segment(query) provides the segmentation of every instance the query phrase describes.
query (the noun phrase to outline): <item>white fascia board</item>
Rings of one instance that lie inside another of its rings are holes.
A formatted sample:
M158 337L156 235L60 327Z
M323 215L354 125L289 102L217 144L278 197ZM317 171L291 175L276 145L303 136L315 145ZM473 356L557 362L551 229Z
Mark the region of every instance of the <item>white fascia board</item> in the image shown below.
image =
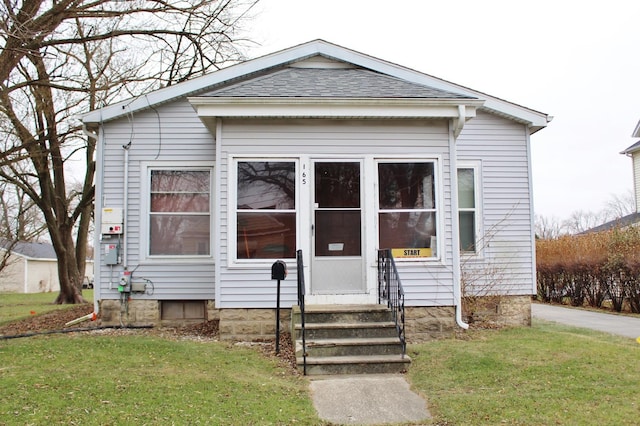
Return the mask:
M483 104L481 100L441 99L336 99L314 98L225 98L195 97L188 99L194 107L201 118L210 117L279 117L302 118L352 118L356 117L371 118L455 118L459 117L459 105L464 104L466 110L465 119L475 117L475 110Z

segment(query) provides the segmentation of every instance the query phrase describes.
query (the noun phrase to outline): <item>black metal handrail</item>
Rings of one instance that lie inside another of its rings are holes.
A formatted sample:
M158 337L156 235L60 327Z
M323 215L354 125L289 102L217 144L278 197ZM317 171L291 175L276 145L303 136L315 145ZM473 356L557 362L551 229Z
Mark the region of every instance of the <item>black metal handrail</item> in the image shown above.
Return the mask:
M396 328L402 347L402 354L406 355L405 317L405 299L404 292L393 256L390 249L378 250L378 260L377 264L378 272L378 302L381 304L386 303L392 312Z
M302 351L303 363L303 374L306 375L307 371L306 357L307 357L305 334L305 291L304 270L302 250L297 250L296 256L297 264L297 291L298 305L300 310L301 328Z

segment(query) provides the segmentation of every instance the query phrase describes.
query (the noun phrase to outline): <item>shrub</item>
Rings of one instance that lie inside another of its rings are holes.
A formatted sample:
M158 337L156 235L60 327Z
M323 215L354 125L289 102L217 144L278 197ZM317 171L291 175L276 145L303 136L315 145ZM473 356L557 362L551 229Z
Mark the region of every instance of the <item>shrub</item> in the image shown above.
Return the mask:
M536 244L538 297L545 302L569 303L575 306L582 306L585 302L592 307L601 307L605 299L610 299L613 310L622 311L625 301L633 312L640 312L640 229L633 227L622 229L615 229L604 232L573 236L565 236L550 240L538 240Z

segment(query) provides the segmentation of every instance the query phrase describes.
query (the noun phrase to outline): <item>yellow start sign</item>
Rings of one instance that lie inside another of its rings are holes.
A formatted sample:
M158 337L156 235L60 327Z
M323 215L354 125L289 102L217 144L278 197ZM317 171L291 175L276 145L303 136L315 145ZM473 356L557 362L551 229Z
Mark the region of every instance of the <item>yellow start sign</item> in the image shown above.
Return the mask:
M392 254L394 258L415 258L432 257L432 248L392 248Z

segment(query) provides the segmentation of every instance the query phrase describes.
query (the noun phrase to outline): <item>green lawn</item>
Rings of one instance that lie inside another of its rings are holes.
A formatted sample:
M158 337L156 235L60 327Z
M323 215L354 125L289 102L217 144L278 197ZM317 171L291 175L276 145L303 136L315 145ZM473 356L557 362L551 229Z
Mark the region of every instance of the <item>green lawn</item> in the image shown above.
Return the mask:
M224 425L321 424L310 401L306 379L292 375L273 359L265 357L258 350L231 346L217 342L174 341L152 336L94 336L70 334L62 336L40 337L0 342L0 424L15 425L37 424L136 425L205 424Z
M72 333L0 341L0 425L51 424L82 424L93 425L136 424L159 425L169 424L260 425L283 424L317 425L322 423L317 417L310 398L307 379L293 374L274 359L261 354L259 350L210 341L176 341L155 336L83 334ZM460 425L634 425L640 423L640 345L633 340L544 322L535 322L532 328L470 331L461 338L408 346L413 362L406 376L413 389L424 396L434 417L433 424ZM44 298L34 304L24 303L22 309L35 310L37 306L49 307L49 299ZM6 305L1 305L0 322L5 321Z
M43 293L8 293L2 292L0 295L0 325L13 321L26 318L32 315L40 314L59 309L67 309L71 305L57 305L53 303L58 294L57 292ZM89 302L93 302L93 290L88 290L84 289L82 293L84 298Z
M636 425L640 423L640 346L632 339L611 336L596 332L546 323L536 322L533 327L502 330L470 332L468 340L449 340L410 346L410 354L414 360L408 374L414 388L427 398L432 412L438 420L457 425L604 425Z

